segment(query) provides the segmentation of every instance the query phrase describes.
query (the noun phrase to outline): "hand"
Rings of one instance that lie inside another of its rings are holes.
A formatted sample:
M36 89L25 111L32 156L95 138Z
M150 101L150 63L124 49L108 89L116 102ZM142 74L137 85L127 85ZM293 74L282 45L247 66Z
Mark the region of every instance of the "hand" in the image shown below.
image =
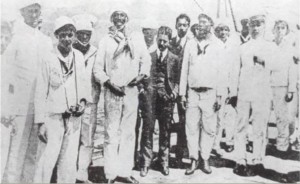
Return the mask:
M229 100L227 104L229 104L234 108L236 108L237 104L237 96L232 96Z
M140 75L139 75L132 80L132 81L127 85L131 87L139 85L145 77L146 76L142 74Z
M123 97L125 94L124 89L115 85L108 80L104 85L109 89L110 89L111 92L118 96Z
M181 96L180 97L179 108L180 108L185 111L186 109L186 101L185 97Z
M42 123L39 128L38 136L39 138L42 142L47 143L47 129L45 124L43 123Z
M215 112L219 111L221 107L221 97L218 96L215 103L214 102L213 108Z
M297 64L299 63L299 57L293 56L294 63Z
M2 114L1 119L1 123L6 127L8 127L13 124L13 120L15 119L15 116L9 116L11 115L7 116L3 115L5 116L3 116Z
M257 56L255 56L253 57L254 65L256 65L257 64L263 66L264 68L265 64L265 61L261 58Z
M292 101L293 97L293 93L292 92L288 92L285 97L285 101L289 103L290 102Z
M76 111L75 111L71 114L75 117L79 117L84 113L85 109L85 105L77 105Z

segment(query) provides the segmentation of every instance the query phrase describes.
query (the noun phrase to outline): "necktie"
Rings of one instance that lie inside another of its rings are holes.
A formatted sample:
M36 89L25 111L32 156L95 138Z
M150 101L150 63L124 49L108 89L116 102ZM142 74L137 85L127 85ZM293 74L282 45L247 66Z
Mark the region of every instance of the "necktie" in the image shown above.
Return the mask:
M161 51L158 59L159 62L162 62L162 55L163 57L162 53Z

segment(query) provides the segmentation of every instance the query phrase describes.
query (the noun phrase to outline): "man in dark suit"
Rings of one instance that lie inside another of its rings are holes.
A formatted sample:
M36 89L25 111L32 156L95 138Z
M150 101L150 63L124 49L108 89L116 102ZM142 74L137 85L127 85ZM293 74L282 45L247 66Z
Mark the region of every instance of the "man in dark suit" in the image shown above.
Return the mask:
M158 31L157 41L158 49L151 53L152 62L150 76L146 81L145 88L143 94L144 98L150 99L149 107L143 120L144 125L143 125L141 145L141 176L143 177L147 175L152 158L153 152L152 150L153 146L153 132L156 119L158 120L159 126L159 147L158 160L161 165L161 172L165 175L169 175L169 161L170 139L170 126L172 122L174 105L176 99L178 95L178 87L179 83L178 66L179 60L177 56L171 53L168 49L169 43L172 35L172 31L169 27L161 26Z
M180 14L176 19L176 26L177 34L170 42L170 51L179 57L179 71L178 75L180 76L181 72L181 68L183 56L184 49L186 44L190 39L187 34L188 31L190 26L190 19L188 15L184 14ZM177 164L181 164L182 163L182 159L184 155L185 149L187 152L187 146L185 130L185 110L181 108L179 104L179 100L178 98L177 103L179 120L179 124L175 124L179 126L174 127L176 132L177 132L177 141L176 152L175 152L177 160Z

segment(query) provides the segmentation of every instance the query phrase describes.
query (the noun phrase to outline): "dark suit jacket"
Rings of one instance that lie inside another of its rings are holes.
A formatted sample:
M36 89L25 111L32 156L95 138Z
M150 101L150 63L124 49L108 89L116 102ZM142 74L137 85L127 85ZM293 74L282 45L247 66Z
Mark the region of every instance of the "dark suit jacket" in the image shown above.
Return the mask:
M179 70L179 59L176 55L169 51L168 52L166 56L163 61L167 63L167 74L166 89L168 94L171 94L173 91L177 95L179 91L179 79L180 75ZM158 58L156 50L150 54L151 56L152 63L151 70L156 64ZM150 81L152 76L150 76L149 79Z

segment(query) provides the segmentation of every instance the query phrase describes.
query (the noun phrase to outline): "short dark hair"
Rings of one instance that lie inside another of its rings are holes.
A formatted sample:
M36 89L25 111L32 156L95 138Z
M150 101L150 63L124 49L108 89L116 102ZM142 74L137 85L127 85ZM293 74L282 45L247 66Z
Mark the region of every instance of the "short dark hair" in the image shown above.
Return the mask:
M187 24L190 25L190 17L186 14L182 13L184 14L180 14L176 19L176 23L175 26L176 26L180 18L181 19L187 19L185 20L189 23Z
M198 26L199 28L199 24L197 23L196 23L192 25L190 29L193 34L195 35L197 33L195 31Z
M67 24L63 26L58 29L53 33L56 35L58 35L61 31L65 31L70 30L74 32L76 32L76 29L74 25L70 24Z
M198 16L198 20L201 18L205 18L206 19L210 22L212 27L214 26L214 23L211 17L206 14L202 13Z
M171 40L172 36L172 29L166 26L161 26L158 30L158 34L163 34L168 36L169 40Z

